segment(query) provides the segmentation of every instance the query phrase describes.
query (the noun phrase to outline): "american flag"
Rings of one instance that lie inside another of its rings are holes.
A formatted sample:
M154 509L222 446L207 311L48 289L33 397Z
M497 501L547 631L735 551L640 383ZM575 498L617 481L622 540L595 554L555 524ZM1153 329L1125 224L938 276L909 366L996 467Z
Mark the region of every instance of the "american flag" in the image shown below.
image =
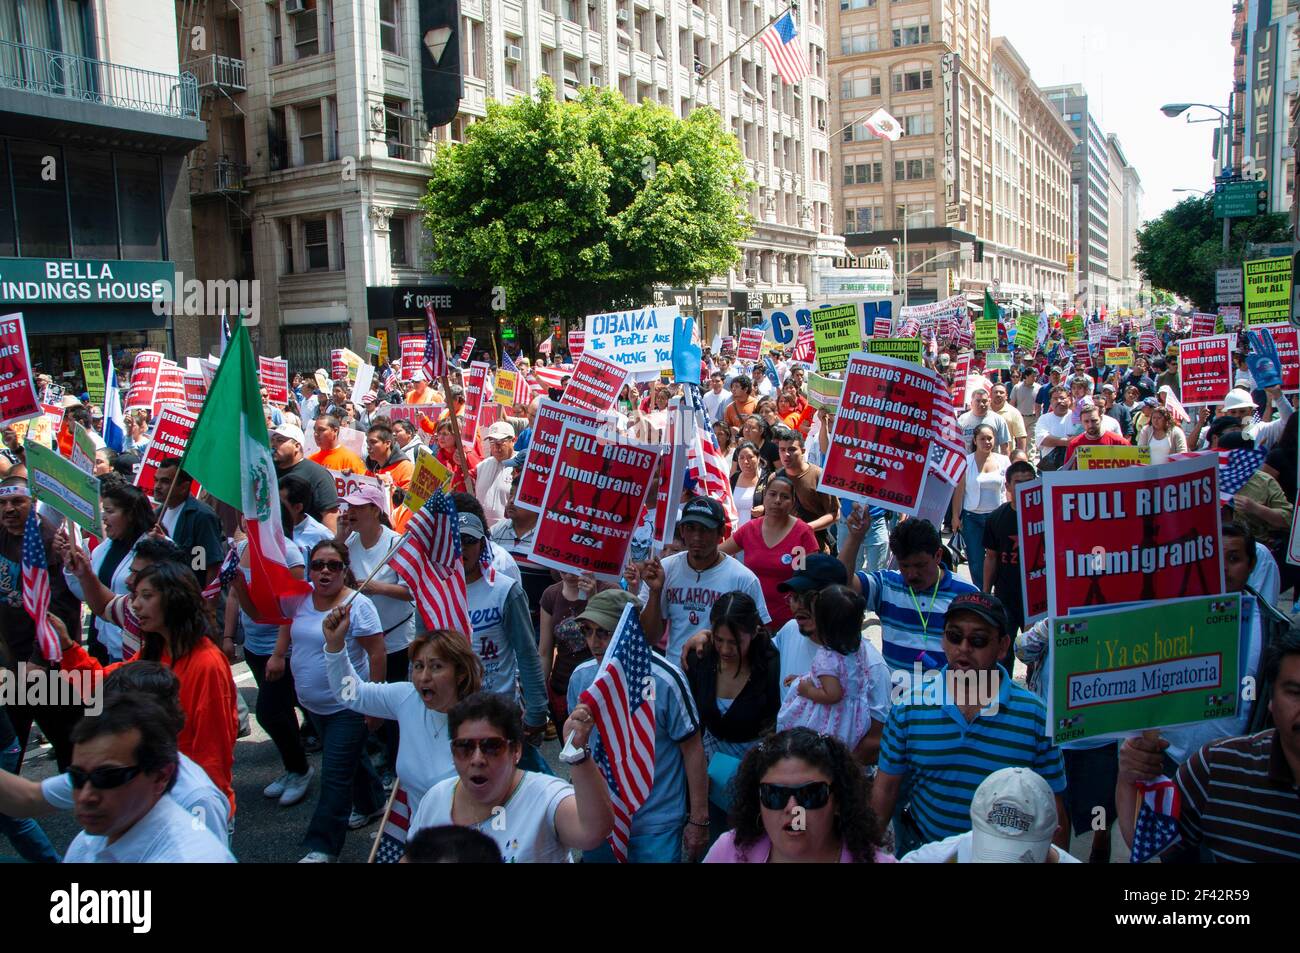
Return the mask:
M201 592L204 599L213 599L226 588L239 570L239 564L240 554L232 540L227 539L227 553L221 565L218 573Z
M552 365L550 366L534 368L533 375L543 391L553 388L559 389L563 387L563 379L572 375L573 365Z
M1267 457L1268 451L1264 449L1250 449L1244 447L1229 451L1189 451L1170 455L1169 462L1193 459L1207 453L1215 453L1218 457L1218 479L1220 494L1220 501L1225 504L1230 504L1235 496L1262 465Z
M800 362L811 363L815 357L814 333L812 328L800 328L793 354L793 360Z
M1161 853L1180 839L1179 825L1180 799L1178 788L1167 776L1161 775L1151 782L1137 782L1136 787L1140 798L1138 812L1134 827L1130 863L1142 863Z
M449 373L449 366L437 325L433 307L430 303L426 308L426 314L428 323L422 370L427 381L434 382L439 380L445 375Z
M809 63L801 41L799 39L792 12L788 12L762 32L759 38L773 60L780 76L785 83L796 84L809 73Z
M26 523L22 546L22 600L24 608L35 623L36 639L43 657L50 663L56 663L61 659L62 651L60 641L47 617L51 596L47 561L35 505L33 504Z
M615 823L608 842L618 862L626 863L633 815L646 801L653 785L655 762L655 725L654 692L645 690L653 684L651 653L634 606L628 605L624 610L592 684L581 693L580 701L592 711L596 729L591 738L592 756L609 786Z
M935 380L933 384L933 436L930 453L929 464L932 471L954 487L965 477L967 463L962 432L957 422L951 394L942 382Z
M397 373L393 362L387 362L380 373L380 385L384 391L390 391L395 388L397 381Z
M399 863L404 854L411 816L411 808L407 794L399 779L396 784L390 807L379 835L379 840L374 862L380 864Z
M694 428L687 424L681 431L687 442L687 471L695 476L703 495L718 501L722 506L728 522L728 535L739 528L739 516L732 492L728 469L723 464L722 455L713 430L709 423L699 386L694 384L683 384L683 391L686 398L683 404L684 411L694 417Z
M426 628L452 630L468 636L472 633L457 511L451 498L440 489L436 489L423 506L408 522L405 537L391 558L394 571L410 588Z
M527 406L532 398L532 393L527 381L520 372L508 353L503 353L502 358L501 370L514 375L513 395L512 399L514 404L518 406Z

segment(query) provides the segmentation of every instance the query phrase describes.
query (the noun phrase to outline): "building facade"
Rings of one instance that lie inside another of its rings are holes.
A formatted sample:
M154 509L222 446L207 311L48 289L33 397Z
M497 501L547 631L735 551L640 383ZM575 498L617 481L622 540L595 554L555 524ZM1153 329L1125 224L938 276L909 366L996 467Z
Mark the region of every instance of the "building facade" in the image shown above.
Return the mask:
M203 24L182 23L182 41L200 24L227 49L200 52L215 57L203 105L210 114L208 143L194 154L192 173L202 276L247 274L257 279L261 290L260 343L266 353L284 353L296 370L318 366L330 348L380 335L394 357L399 334L421 332L425 301L435 304L447 336L457 342L471 333L490 354L501 333L488 291L459 289L429 261L418 202L427 184L427 165L439 143L460 141L492 99L507 102L529 94L544 74L570 99L587 83L619 90L631 101L657 101L681 115L707 103L739 138L750 176L759 185L750 202L756 224L735 270L696 289L659 289L658 300L698 311L707 337L729 328L739 311L807 300L821 265L844 252L832 225L824 0L799 7L798 32L808 51L812 74L795 87L781 82L762 44L745 42L785 7L775 0L461 0L460 38L463 96L454 122L427 135L420 89L418 3L413 0L278 0L241 5L201 4ZM701 82L698 78L738 49L739 53Z
M840 94L833 118L832 163L843 232L849 249L859 255L879 246L894 251L910 303L932 301L960 291L977 298L987 289L1003 300L1034 307L1063 302L1066 290L1069 131L1047 107L1027 68L1008 41L990 36L988 0L935 0L892 4L870 0L840 0L831 17L831 74ZM873 137L863 122L882 107L904 127L896 143Z
M1108 205L1109 293L1106 303L1111 310L1134 310L1141 306L1142 280L1134 261L1137 250L1137 231L1140 225L1139 212L1142 193L1140 178L1135 168L1128 163L1117 136L1111 133L1107 138L1109 201Z
M72 375L80 365L78 350L109 347L118 364L128 367L134 354L143 349L197 353L199 333L194 319L170 316L160 302L169 299L175 273L192 273L194 255L188 190L184 182L184 155L205 139L195 79L181 71L176 52L176 26L171 0L0 0L0 313L22 311L36 369Z
M1295 172L1295 152L1291 142L1292 121L1290 105L1300 87L1300 3L1295 0L1245 0L1234 21L1234 124L1239 148L1237 168L1245 178L1258 178L1268 185L1270 211L1289 212L1292 203Z

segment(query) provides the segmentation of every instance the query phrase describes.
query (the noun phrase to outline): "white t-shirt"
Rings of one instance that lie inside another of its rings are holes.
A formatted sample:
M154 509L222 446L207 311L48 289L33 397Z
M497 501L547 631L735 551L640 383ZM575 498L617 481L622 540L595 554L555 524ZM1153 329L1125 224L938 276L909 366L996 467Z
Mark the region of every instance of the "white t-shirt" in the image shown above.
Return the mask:
M969 831L926 844L900 858L901 863L971 863L973 831ZM1082 863L1077 858L1052 845L1051 850L1055 851L1058 863Z
M733 498L737 508L738 516L737 528L748 522L751 518L756 486L742 487L738 483L733 492Z
M489 456L480 463L474 475L475 496L482 505L488 526L503 518L515 471L494 457Z
M725 388L715 394L711 389L703 394L702 401L711 423L719 421L725 408L732 400L732 396Z
M113 844L109 845L107 835L92 835L84 831L77 834L65 854L64 863L234 863L235 859L224 841L202 824L194 824L195 818L170 797L164 796Z
M292 621L290 663L299 702L307 710L319 715L333 714L346 710L346 706L339 703L330 686L326 667L323 622L328 612L316 610L309 594L302 602ZM351 604L350 628L345 638L350 661L362 680L369 679L369 655L355 639L382 633L382 625L373 602L366 595L357 595Z
M737 591L744 592L753 598L763 623L771 622L759 582L753 572L733 557L720 553L721 559L715 566L699 574L687 563L688 553L679 552L663 560L664 584L660 598L661 612L669 627L666 657L670 660L677 660L686 641L694 634L709 627L709 614L713 604L724 594Z
M522 779L500 810L486 820L472 827L491 838L500 847L505 863L564 863L569 861L568 851L560 842L555 824L555 816L560 804L574 794L573 786L559 778L536 772L524 771ZM451 808L459 776L435 784L420 801L410 826L411 836L423 828L452 825Z
M967 455L967 469L965 483L965 494L963 500L963 510L979 514L993 513L1004 500L1004 489L1005 473L1010 464L1010 458L999 453L990 454L997 468L991 472L982 472L973 453Z
M1082 430L1072 423L1072 416L1069 412L1062 416L1050 412L1040 416L1035 426L1034 441L1040 452L1045 454L1053 448L1043 447L1043 439L1048 436L1067 439L1076 435Z
M1102 432L1111 432L1118 436L1124 436L1119 421L1108 414L1102 414Z
M377 609L384 636L386 654L390 654L404 650L414 637L415 621L414 601L386 596L373 595L368 597ZM359 581L365 579L403 537L389 527L381 527L381 534L373 547L366 549L358 533L351 533L346 541L353 573ZM386 584L406 584L398 577L391 561L375 575L373 581Z

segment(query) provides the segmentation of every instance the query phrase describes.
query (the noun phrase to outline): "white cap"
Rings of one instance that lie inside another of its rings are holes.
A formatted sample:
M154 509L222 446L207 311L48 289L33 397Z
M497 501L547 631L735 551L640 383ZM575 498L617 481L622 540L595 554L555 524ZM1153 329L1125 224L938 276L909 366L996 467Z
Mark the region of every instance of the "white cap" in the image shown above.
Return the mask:
M1231 411L1247 408L1253 409L1259 407L1250 394L1239 388L1234 387L1226 396L1220 411L1224 413Z
M287 439L296 441L301 447L305 447L305 435L300 427L290 423L283 423L272 431L272 435L277 435Z
M971 863L1045 863L1058 823L1054 794L1043 778L1028 768L1012 767L1001 769L988 776L977 788L971 804L972 834Z
M516 435L514 429L508 422L502 421L497 421L487 428L484 435L488 439L513 439Z

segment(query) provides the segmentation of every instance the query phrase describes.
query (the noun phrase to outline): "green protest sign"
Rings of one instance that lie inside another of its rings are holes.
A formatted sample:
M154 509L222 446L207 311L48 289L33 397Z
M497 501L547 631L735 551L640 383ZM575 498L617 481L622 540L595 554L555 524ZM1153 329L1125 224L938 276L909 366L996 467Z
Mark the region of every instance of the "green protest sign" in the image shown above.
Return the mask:
M365 350L369 355L379 356L381 352L381 342L379 337L375 336L367 336Z
M1289 256L1248 261L1243 264L1244 286L1243 324L1247 327L1259 324L1284 323L1290 320L1292 289L1292 260Z
M919 364L923 364L923 342L919 338L871 338L867 340L866 345L867 352Z
M813 310L811 316L814 333L816 369L823 373L845 370L850 355L862 350L863 340L857 304L846 304Z
M80 356L90 401L94 405L102 405L105 397L105 385L104 370L101 352L97 349L80 350Z
M74 438L71 459L72 463L81 471L87 473L93 473L94 462L97 451L96 446L88 431L79 423L73 422Z
M981 319L974 322L973 348L977 350L988 351L996 348L998 343L998 329L996 320L989 320Z
M1067 317L1063 317L1061 321L1061 327L1068 343L1072 344L1080 340L1084 340L1085 332L1083 318L1077 314Z
M1154 316L1154 329L1158 332L1162 332L1168 327L1170 320L1169 316Z
M103 532L100 513L99 480L80 469L54 451L39 444L27 443L26 458L30 476L29 482L36 499L47 504L95 536L101 536Z
M991 352L986 355L986 369L991 370L1009 369L1013 366L1012 355L1008 353L996 352Z
M814 371L810 373L807 379L807 396L810 403L818 409L827 408L833 411L838 407L843 387L843 380L838 378L832 378L820 375Z
M1039 332L1040 315L1030 312L1020 315L1017 325L1015 339L1017 348L1028 349L1034 348Z
M1242 630L1242 603L1240 594L1232 593L1109 608L1052 620L1047 682L1049 718L1054 743L1186 724L1234 716L1240 697L1239 647Z

